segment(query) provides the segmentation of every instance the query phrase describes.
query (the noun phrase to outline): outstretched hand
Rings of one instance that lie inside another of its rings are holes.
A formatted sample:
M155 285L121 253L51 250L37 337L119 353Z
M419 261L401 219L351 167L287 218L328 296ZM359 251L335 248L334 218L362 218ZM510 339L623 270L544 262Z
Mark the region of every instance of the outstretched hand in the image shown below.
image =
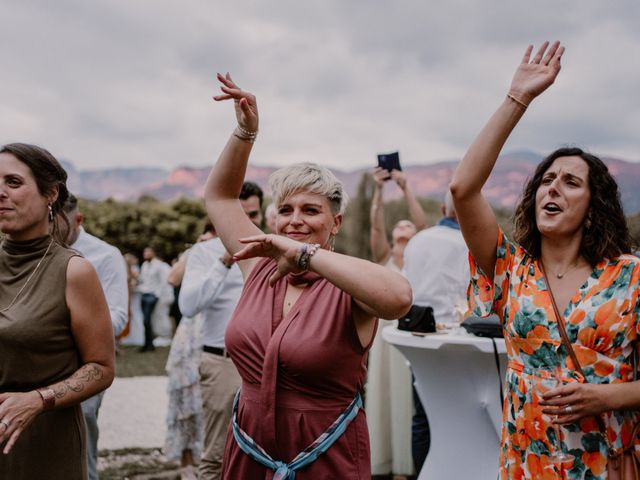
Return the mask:
M262 234L239 239L239 242L247 245L233 256L234 260L242 260L259 257L270 257L277 261L277 271L270 277L269 282L270 286L274 286L276 282L291 272L296 273L301 271L297 264L297 258L301 243L286 237L274 234Z
M248 92L244 91L234 83L229 73L225 75L218 73L217 78L222 84L220 88L224 94L212 97L216 101L222 101L230 99L234 100L235 109L238 125L245 130L251 132L257 132L259 123L257 105L255 96Z
M509 93L519 101L527 105L535 98L553 84L561 68L561 57L565 49L557 40L549 46L549 42L544 42L539 49L533 59L530 59L533 49L533 45L529 45L524 55L521 63L514 74Z

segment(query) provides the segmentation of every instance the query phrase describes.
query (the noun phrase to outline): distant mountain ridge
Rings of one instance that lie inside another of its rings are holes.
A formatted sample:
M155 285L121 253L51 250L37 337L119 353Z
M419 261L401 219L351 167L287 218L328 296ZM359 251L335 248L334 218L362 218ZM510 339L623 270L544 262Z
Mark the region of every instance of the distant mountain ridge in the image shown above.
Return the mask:
M119 200L134 200L144 194L165 201L180 197L201 198L210 167L179 167L170 171L165 169L136 167L83 171L77 170L69 161L62 161L69 175L69 189L82 198L101 200L110 197ZM491 177L483 192L493 205L511 209L515 206L522 192L523 186L543 157L535 152L525 151L516 151L501 156ZM408 165L404 167L410 184L417 196L439 199L443 197L458 160L445 160L437 163L425 165ZM618 182L627 215L640 212L640 164L614 158L602 157ZM363 174L371 169L360 169L349 172L333 169L334 173L342 180L348 193L354 195ZM254 181L267 190L269 176L278 167L256 166L249 165L246 179ZM399 198L401 192L392 185L386 188L385 199Z

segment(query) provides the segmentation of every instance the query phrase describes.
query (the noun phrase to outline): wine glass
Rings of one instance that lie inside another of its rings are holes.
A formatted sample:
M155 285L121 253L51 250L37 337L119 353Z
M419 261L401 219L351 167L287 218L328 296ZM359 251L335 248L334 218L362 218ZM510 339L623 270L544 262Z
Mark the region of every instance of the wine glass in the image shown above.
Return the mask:
M548 392L560 386L564 383L563 378L568 378L563 375L564 369L559 367L551 369L539 368L532 373L532 378L533 388L535 392L540 399ZM565 464L573 461L575 457L571 454L563 451L560 434L561 432L560 425L553 423L552 417L547 414L543 414L542 419L548 424L553 426L555 434L554 450L549 457L554 463Z

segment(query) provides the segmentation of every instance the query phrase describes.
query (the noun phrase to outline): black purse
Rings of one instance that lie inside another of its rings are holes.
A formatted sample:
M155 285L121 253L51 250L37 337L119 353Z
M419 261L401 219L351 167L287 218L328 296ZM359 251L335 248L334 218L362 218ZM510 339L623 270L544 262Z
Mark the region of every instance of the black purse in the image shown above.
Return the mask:
M467 332L477 336L491 338L503 338L504 336L502 326L498 316L494 314L485 317L471 316L464 320L461 325Z
M412 305L408 313L398 319L398 329L418 334L432 333L436 332L436 325L432 307L427 307L415 305Z

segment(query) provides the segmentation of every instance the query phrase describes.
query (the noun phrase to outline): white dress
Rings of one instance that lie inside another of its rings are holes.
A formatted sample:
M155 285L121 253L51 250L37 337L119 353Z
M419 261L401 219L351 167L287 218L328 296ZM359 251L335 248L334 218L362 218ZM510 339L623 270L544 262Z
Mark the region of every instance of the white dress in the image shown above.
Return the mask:
M414 409L412 391L412 376L406 359L397 349L382 339L382 331L384 327L395 324L398 320L386 320L380 319L377 334L369 353L368 374L366 389L365 408L370 437L371 461L372 475L411 475L414 471L411 449L411 425ZM390 259L384 266L400 274L400 269Z

